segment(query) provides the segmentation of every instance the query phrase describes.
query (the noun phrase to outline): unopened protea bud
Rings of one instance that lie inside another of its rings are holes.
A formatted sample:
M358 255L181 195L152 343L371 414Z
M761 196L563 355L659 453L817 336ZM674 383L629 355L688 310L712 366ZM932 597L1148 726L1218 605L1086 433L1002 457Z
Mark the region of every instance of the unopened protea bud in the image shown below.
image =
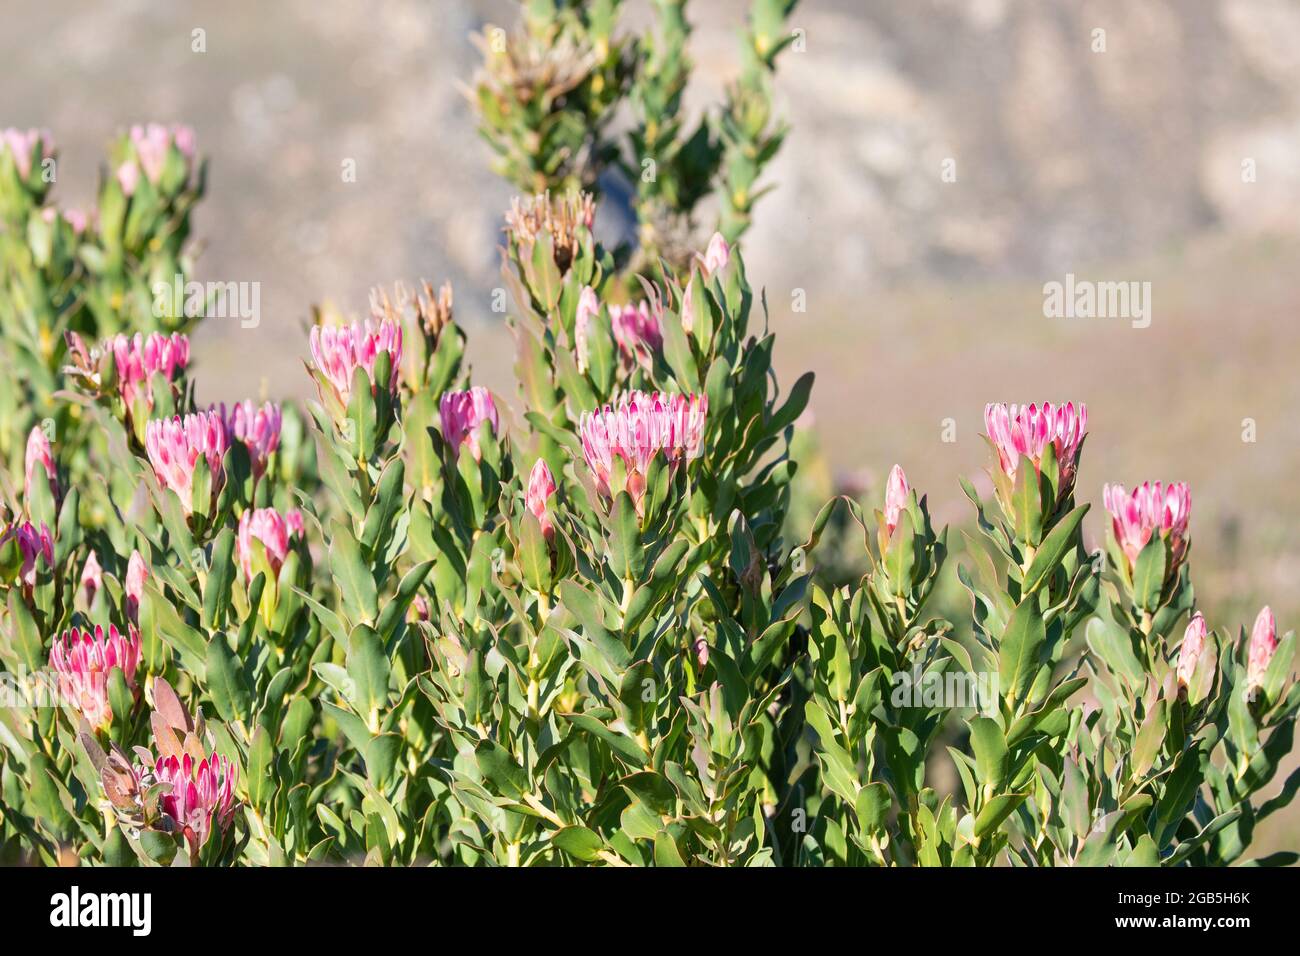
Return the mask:
M997 449L1001 470L1014 482L1021 455L1027 456L1036 469L1040 469L1042 456L1047 445L1053 445L1060 476L1059 497L1064 499L1072 488L1077 468L1078 453L1087 429L1087 405L1069 402L1063 405L1049 403L1024 405L994 403L986 406L985 417L987 435Z
M1166 570L1167 578L1175 574L1187 550L1190 510L1190 490L1185 482L1174 482L1166 486L1159 482L1145 482L1128 495L1122 485L1106 485L1103 489L1103 502L1111 516L1115 539L1123 552L1131 572L1139 555L1154 534L1166 535L1170 543L1170 565Z
M651 310L649 304L644 300L634 305L610 306L610 314L614 338L624 359L637 362L646 367L650 365L653 355L662 349L663 339L659 319Z
M138 611L140 603L143 597L145 582L150 575L149 568L138 551L133 549L129 561L124 586L126 599L127 613L132 621L138 621Z
M132 196L138 183L141 170L151 184L158 186L162 180L170 150L174 146L182 160L184 167L182 182L188 182L195 154L195 135L189 126L167 126L156 123L145 124L132 126L128 135L130 154L117 171L118 182L127 196Z
M50 667L57 673L60 699L75 708L94 729L109 727L113 716L108 693L108 677L113 668L121 669L128 688L135 690L135 677L142 653L139 633L132 626L124 636L114 627L97 626L93 632L73 628L54 641L49 658Z
M479 385L466 390L445 392L440 399L441 434L456 456L462 444L468 444L476 461L481 460L482 454L479 437L480 426L485 421L489 422L494 435L499 429L499 419L493 396L489 390Z
M0 132L0 154L9 153L21 180L29 180L34 163L39 164L52 155L52 137L48 130L7 128Z
M200 457L205 458L212 477L212 489L214 497L224 483L223 459L228 446L228 437L221 416L216 412L209 411L185 416L150 421L146 429L146 449L160 486L176 493L187 516L193 513L192 495L194 471Z
M31 429L26 446L24 496L26 501L30 503L33 495L34 481L39 480L47 483L53 497L58 497L57 472L50 442L43 429L38 426Z
M554 530L547 503L549 498L554 495L557 487L550 469L546 461L540 457L531 470L526 496L526 504L530 512L537 518L545 537L549 540L553 537Z
M322 401L326 400L326 389L343 409L347 408L350 399L353 375L357 367L363 367L370 379L372 391L384 384L395 394L399 383L403 336L400 324L393 321L382 321L376 324L368 320L363 324L354 322L349 326L316 326L311 329L309 346L315 368L324 379L317 382ZM375 359L379 352L386 352L390 358L389 380L385 383L375 383Z
M671 465L702 454L707 403L707 396L662 395L657 393L633 392L614 405L580 415L579 428L585 461L594 478L598 492L608 498L626 489L640 513L645 491L645 479L653 457L662 452ZM613 487L615 455L622 459L625 482L623 487Z
M137 332L133 337L121 334L104 343L103 350L112 352L118 392L129 413L135 410L138 396L147 410L154 409L156 397L153 392L154 376L159 376L169 384L175 382L179 374L187 367L190 355L188 337L176 332L169 336L153 332L146 336Z
M303 538L305 534L301 513L295 510L289 511L283 516L273 508L245 510L239 521L237 540L237 558L247 581L251 583L257 572L253 565L253 540L259 541L263 546L272 582L278 579L280 570L294 542Z
M1279 644L1276 631L1276 622L1270 607L1265 606L1259 613L1254 623L1248 649L1247 678L1247 693L1252 696L1256 690L1263 686L1265 676Z
M910 490L905 474L900 465L895 464L889 474L886 485L884 515L888 534L891 535L898 524L902 511L907 508Z
M282 414L279 405L267 402L258 408L250 399L235 404L228 409L224 403L214 407L220 414L230 438L240 441L248 450L254 476L260 478L265 472L270 455L278 448L282 421Z
M93 604L95 597L102 588L102 568L93 550L89 555L84 566L79 585L86 606Z
M1198 611L1188 623L1180 648L1176 670L1178 684L1182 687L1189 687L1197 665L1204 652L1207 634L1207 626L1202 614Z
M29 588L36 584L36 562L38 557L42 558L47 569L54 569L53 539L47 525L43 521L39 529L30 520L9 526L0 537L0 547L11 541L16 541L21 557L21 569L18 576L22 584Z
M721 233L715 232L711 238L702 259L702 267L706 276L710 276L727 268L730 260L730 248Z
M205 845L211 832L216 828L224 833L232 821L236 806L235 787L238 767L222 755L212 754L197 760L187 752L182 754L164 756L158 759L153 768L155 778L166 787L159 800L159 806L163 814L175 823L174 829L183 834L193 854Z

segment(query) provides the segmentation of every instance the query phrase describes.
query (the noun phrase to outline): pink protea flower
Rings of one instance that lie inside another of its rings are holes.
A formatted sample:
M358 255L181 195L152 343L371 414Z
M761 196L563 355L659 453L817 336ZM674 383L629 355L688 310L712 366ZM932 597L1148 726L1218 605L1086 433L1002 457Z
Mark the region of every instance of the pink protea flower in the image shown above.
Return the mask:
M528 508L538 520L544 535L548 541L554 536L554 529L547 505L548 499L554 495L557 487L550 469L545 459L538 458L531 471L526 496L526 504Z
M595 480L598 493L610 498L623 490L627 491L640 512L645 490L645 479L653 457L662 452L671 463L700 456L703 447L705 418L707 414L707 396L662 395L658 393L632 392L617 403L580 416L579 429L585 461ZM614 460L616 456L623 460L625 483L621 488L610 485L615 478Z
M247 509L240 518L236 543L238 560L246 579L251 583L256 573L252 565L254 538L263 545L273 581L267 583L274 583L294 541L300 540L305 534L301 513L296 510L289 511L283 516L273 508Z
M576 308L574 344L578 369L579 373L585 373L587 366L587 352L588 332L591 321L599 314L600 305L594 290L589 286L583 288Z
M41 426L35 426L29 434L25 454L25 468L24 501L31 502L35 479L39 479L47 483L53 496L58 497L57 473L51 445Z
M146 428L146 449L159 484L174 491L178 496L187 517L193 512L192 492L194 471L199 457L204 457L212 474L214 496L224 482L223 458L228 447L228 438L224 424L219 413L208 411L180 417L150 421Z
M1168 535L1171 545L1171 563L1166 575L1173 575L1186 552L1191 501L1189 488L1185 482L1172 482L1167 487L1158 482L1145 482L1128 495L1122 485L1106 485L1103 489L1103 502L1112 517L1114 536L1123 551L1131 569L1153 534Z
M90 218L84 211L76 208L69 208L60 210L52 206L42 210L42 219L47 223L54 225L60 220L67 222L77 236L84 233Z
M95 553L92 551L86 560L80 580L79 585L87 606L93 603L96 595L102 588L102 569Z
M105 728L111 723L113 715L108 696L108 677L113 668L120 669L129 688L136 690L135 677L141 656L141 644L138 632L132 626L124 636L113 626L106 631L98 625L93 631L72 628L54 641L49 658L50 667L57 673L60 698L72 706L97 730Z
M1258 688L1262 687L1267 671L1279 644L1276 631L1276 622L1270 607L1265 606L1259 613L1254 623L1248 649L1247 682L1247 693L1252 696Z
M117 169L115 175L124 195L128 198L132 196L138 185L141 173L138 164L132 160L126 160Z
M38 530L29 520L9 527L0 537L0 546L11 540L16 540L22 557L22 566L19 579L28 589L36 584L36 557L42 557L47 568L53 568L54 559L53 550L53 539L48 527L44 522Z
M614 337L624 358L648 365L651 355L662 350L663 339L659 319L650 309L649 304L644 300L635 305L609 306Z
M155 122L143 126L139 125L132 126L129 132L129 138L140 166L151 183L157 185L161 179L170 146L174 145L188 163L193 160L195 153L195 138L192 128L178 125L169 127Z
M133 550L128 563L128 567L124 587L126 597L127 613L132 621L138 621L138 609L143 597L145 583L151 573L147 565L138 551Z
M169 336L151 332L147 337L137 332L133 337L121 334L107 341L104 346L105 351L112 351L119 393L128 411L134 408L137 395L143 395L148 408L153 409L155 398L152 389L154 375L159 375L169 383L173 382L179 373L187 367L190 355L188 337L176 332Z
M715 273L726 269L730 259L730 248L720 232L715 232L711 238L702 259L702 267L706 276L711 276Z
M1198 611L1188 623L1180 649L1176 670L1178 684L1182 687L1189 686L1198 663L1204 651L1208 629L1203 615Z
M235 404L228 409L224 403L213 407L218 409L227 431L228 436L243 443L248 450L254 475L260 478L266 469L270 455L278 448L282 422L282 412L278 405L267 401L259 408L249 399Z
M230 826L236 806L235 787L238 767L224 756L213 754L196 761L191 753L160 757L153 767L154 777L168 788L160 797L159 806L164 814L172 819L194 852L205 845L214 825L223 832Z
M346 409L350 398L353 374L358 366L364 368L371 381L372 391L377 385L374 380L376 356L383 351L390 356L390 373L387 385L392 393L396 393L398 387L402 348L402 328L398 322L386 320L375 323L368 319L363 324L354 322L350 325L336 326L314 326L310 333L310 350L315 367L324 377L338 403Z
M494 435L499 429L499 419L493 396L489 390L479 385L464 391L447 391L440 398L440 417L442 436L454 453L458 454L461 445L467 442L476 461L481 460L481 450L478 432L483 421L489 421Z
M910 490L905 474L900 465L895 464L889 474L886 485L884 514L888 534L891 535L898 524L902 511L907 507Z
M1077 467L1077 456L1087 430L1087 405L1069 402L1063 405L1049 403L1024 405L991 403L985 407L986 433L997 449L1001 470L1014 482L1021 454L1027 456L1038 470L1041 465L1042 454L1049 443L1053 445L1060 475L1060 493L1063 498L1072 487Z
M0 149L7 149L12 156L21 179L26 180L30 175L34 157L42 161L52 155L50 145L52 141L50 131L34 128L25 130L14 128L7 128L0 132Z

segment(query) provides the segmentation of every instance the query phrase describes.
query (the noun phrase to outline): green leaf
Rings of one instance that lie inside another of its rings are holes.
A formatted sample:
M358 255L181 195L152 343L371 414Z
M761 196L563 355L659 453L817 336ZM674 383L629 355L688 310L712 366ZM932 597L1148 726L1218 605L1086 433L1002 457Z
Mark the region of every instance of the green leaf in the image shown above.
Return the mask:
M1139 554L1133 571L1133 584L1134 602L1141 609L1148 612L1153 612L1158 608L1166 570L1167 547L1164 539L1158 534L1154 534Z
M347 671L356 688L359 709L365 714L374 714L388 699L390 668L383 641L374 629L366 625L358 625L351 634L346 655Z
M352 532L337 520L330 525L333 530L329 543L330 565L353 623L373 623L378 616L376 584L372 572L363 559L359 545Z
M568 854L584 862L591 862L599 858L599 854L605 843L597 833L583 826L575 825L556 831L551 838L552 843Z
M1084 516L1090 508L1090 504L1084 504L1074 509L1058 521L1046 537L1036 553L1025 576L1022 593L1026 595L1034 593L1044 582L1048 580L1074 542L1074 535Z
M214 633L208 645L206 660L206 683L208 692L220 716L226 721L245 720L250 712L251 695L246 678L223 633Z
M1046 638L1045 624L1038 609L1036 598L1031 595L1023 600L1014 610L1006 628L999 646L999 678L1003 693L1010 702L1023 700L1038 670L1040 652Z
M989 717L982 716L973 718L969 722L972 749L975 755L978 779L984 786L999 790L1005 785L1008 774L1008 750L1003 732L997 721Z

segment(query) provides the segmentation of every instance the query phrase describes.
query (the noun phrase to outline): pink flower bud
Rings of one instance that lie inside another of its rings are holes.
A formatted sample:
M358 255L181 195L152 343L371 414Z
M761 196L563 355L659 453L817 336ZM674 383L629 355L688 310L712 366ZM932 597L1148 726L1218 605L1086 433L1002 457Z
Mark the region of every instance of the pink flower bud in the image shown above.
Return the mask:
M42 557L47 568L52 569L54 564L53 539L47 525L43 522L39 530L30 522L24 522L9 527L0 537L0 545L16 538L22 558L22 568L20 574L20 580L28 589L36 584L36 557Z
M106 631L98 625L93 632L73 628L54 641L49 658L50 667L57 673L60 698L80 713L92 727L98 730L109 726L113 716L108 694L108 678L114 668L121 670L129 688L135 690L135 676L142 655L139 633L132 626L124 636L113 626Z
M279 573L293 543L304 536L304 529L300 512L293 510L282 516L273 508L246 510L240 518L236 544L238 561L247 581L251 583L257 571L252 566L254 538L263 545L272 580L278 580Z
M33 160L43 161L52 155L52 139L48 130L7 128L0 132L0 152L7 151L12 157L21 179L27 180L31 173Z
M1247 694L1253 694L1256 689L1262 687L1267 671L1279 644L1276 631L1276 622L1270 607L1265 606L1259 613L1254 623L1248 650L1247 683Z
M703 448L705 419L707 414L707 396L662 395L658 393L631 392L615 405L582 414L578 423L584 457L600 494L611 497L624 490L628 492L639 512L642 506L646 477L652 458L661 452L674 465L682 460L699 457ZM626 481L624 487L612 487L614 456L623 459Z
M25 474L24 497L27 502L31 501L35 479L48 483L52 496L58 497L57 472L50 443L41 426L35 426L29 434L25 456Z
M230 826L236 806L235 787L238 767L223 756L214 754L197 761L188 751L180 756L170 755L161 758L154 764L154 775L165 786L159 802L160 810L175 823L175 828L184 835L193 853L205 845L214 826L224 832Z
M1171 544L1171 565L1166 572L1168 577L1176 571L1186 552L1188 527L1190 515L1190 492L1186 483L1176 482L1164 486L1159 482L1145 482L1128 495L1122 485L1106 485L1103 489L1103 503L1111 515L1114 535L1132 569L1140 553L1154 533L1168 536Z
M614 337L624 358L648 367L653 354L661 351L663 342L659 319L651 312L648 302L642 301L635 305L611 306L610 313Z
M476 461L481 460L479 430L482 422L488 421L494 434L499 431L499 419L493 396L489 390L478 385L465 391L447 391L440 398L440 419L442 436L456 456L462 444L468 443Z
M706 639L700 636L693 643L693 648L697 665L702 669L708 664L710 647Z
M538 520L545 537L549 540L553 537L554 529L548 510L547 501L555 492L557 487L550 469L545 459L539 458L532 468L526 495L526 504L528 508Z
M138 184L140 176L140 168L134 160L128 160L118 167L115 174L123 194L128 198L132 196Z
M703 270L706 276L711 276L715 273L726 269L730 259L730 248L720 232L715 232L709 242L703 258Z
M886 486L884 515L888 532L891 536L898 524L901 512L907 507L910 490L905 474L900 465L895 464L889 474Z
M80 588L84 597L86 606L90 606L94 601L96 595L102 588L102 569L95 553L92 551L86 560L80 580Z
M249 453L254 475L260 478L265 472L270 455L278 448L282 421L282 413L279 406L267 401L259 408L248 399L229 408L223 403L213 408L218 409L229 436L244 444Z
M574 345L579 373L585 373L587 366L587 353L588 331L590 323L598 314L600 309L599 302L593 289L589 285L581 291L576 311Z
M1186 628L1180 650L1176 669L1178 684L1183 687L1189 686L1198 663L1204 651L1207 634L1207 626L1202 614L1198 611L1189 622Z
M682 297L680 320L683 330L688 334L692 333L694 324L693 307L693 287L694 275L688 281Z
M177 494L187 517L193 510L192 493L194 469L200 456L204 457L211 472L214 498L224 482L223 458L228 447L228 438L223 421L218 413L210 411L185 416L151 421L146 428L146 449L159 484L164 488L169 488Z
M1060 493L1063 498L1072 487L1077 467L1078 452L1086 433L1087 421L1086 405L1063 404L1023 405L990 404L986 406L985 417L987 435L997 448L1001 470L1014 482L1021 454L1027 456L1036 469L1040 469L1043 452L1049 443L1053 445L1060 475Z
M346 408L350 398L353 374L358 366L364 368L371 381L372 392L378 386L375 382L375 362L377 354L385 351L390 357L390 374L387 386L394 395L398 387L402 348L402 330L399 323L386 320L375 324L367 319L364 324L354 322L349 326L316 326L311 329L309 346L315 367L324 377L338 403Z
M138 621L138 609L143 596L145 583L150 575L150 571L137 549L133 550L129 560L124 588L128 615L132 621Z
M119 393L128 411L134 408L137 395L143 395L148 409L154 408L153 379L156 374L170 384L175 381L179 373L187 367L190 355L188 338L178 332L168 336L156 333L145 336L137 332L132 338L122 333L103 344L106 351L112 351Z
M170 147L174 144L187 163L187 179L189 162L193 159L195 152L195 140L193 130L185 126L166 126L156 123L150 123L145 126L135 125L129 130L129 138L140 166L151 183L157 185L161 179Z

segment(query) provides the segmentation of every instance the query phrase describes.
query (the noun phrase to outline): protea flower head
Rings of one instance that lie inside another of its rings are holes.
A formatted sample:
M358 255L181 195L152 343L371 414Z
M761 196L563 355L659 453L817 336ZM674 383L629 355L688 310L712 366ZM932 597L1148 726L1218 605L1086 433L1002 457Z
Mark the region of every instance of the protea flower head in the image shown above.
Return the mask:
M640 513L644 496L646 476L654 456L662 453L671 464L699 456L703 448L705 419L707 414L707 395L662 395L658 393L631 392L617 403L580 415L579 428L585 461L594 478L598 492L609 498L626 489ZM615 456L623 460L624 485L616 488Z
M195 156L195 136L191 127L180 125L167 126L157 123L150 123L146 125L135 125L130 128L128 137L133 149L135 158L147 179L156 186L161 180L170 148L174 145L186 162L187 171ZM139 177L132 179L132 189L128 191L123 183L124 191L130 196ZM119 182L122 174L119 169Z
M75 708L94 729L103 729L111 723L113 715L108 695L108 677L113 668L120 669L129 689L136 690L135 676L142 655L139 633L131 626L124 636L114 627L97 626L93 631L71 628L54 641L49 658L50 667L57 673L60 699Z
M482 452L479 439L479 430L482 422L488 421L494 434L499 431L499 419L493 396L487 388L475 386L467 390L445 392L440 399L440 419L442 436L455 455L459 453L460 446L467 443L476 461L481 460Z
M715 232L711 238L702 257L702 267L706 276L711 276L715 273L726 269L730 260L730 248L720 232Z
M531 259L533 248L539 236L545 234L551 237L554 260L562 275L566 273L581 248L584 236L590 233L594 220L595 206L593 197L583 191L554 196L549 191L525 199L515 198L506 216L506 233L523 260Z
M358 366L364 368L370 379L372 391L380 385L375 382L375 357L382 351L390 356L389 390L395 395L399 384L403 334L400 323L386 320L376 323L366 319L365 324L354 322L350 325L334 326L314 326L310 333L310 350L315 367L322 375L333 396L342 407L346 408L350 399L353 375ZM318 389L325 387L318 380ZM327 397L322 391L322 402Z
M1171 545L1171 560L1166 575L1173 576L1186 553L1191 502L1189 488L1185 482L1173 482L1166 486L1159 482L1145 482L1128 495L1122 485L1106 485L1103 489L1103 503L1111 515L1114 535L1127 560L1130 571L1135 564L1138 556L1154 534L1167 535Z
M1258 688L1262 687L1267 671L1279 644L1276 628L1276 622L1270 607L1265 606L1259 613L1254 623L1248 649L1247 676L1247 693L1253 695Z
M54 564L53 539L47 525L43 522L39 529L29 520L9 526L0 537L0 547L12 540L16 540L22 560L22 564L19 579L28 589L36 584L36 560L39 555L43 559L46 567L52 569Z
M80 589L85 601L86 606L91 606L97 594L102 588L102 569L96 555L92 550L85 563L79 584Z
M124 587L128 615L132 621L138 621L138 609L143 596L145 582L150 576L151 572L138 550L133 550L129 558Z
M160 757L154 764L153 775L164 788L159 801L161 812L175 822L175 829L183 834L193 853L205 845L214 827L224 833L231 824L236 806L235 787L238 767L222 755L211 754L199 759L187 752Z
M910 490L906 476L900 465L895 464L889 474L886 485L884 515L888 534L891 535L898 524L902 511L906 509L908 502Z
M301 513L296 510L287 511L283 516L273 508L247 509L240 518L236 543L238 560L247 581L251 582L256 574L253 564L253 541L257 540L263 545L272 581L277 580L284 561L295 540L301 540L305 535Z
M121 334L104 343L103 349L113 353L118 391L128 411L135 407L137 396L143 396L146 407L150 410L154 408L153 379L156 374L170 384L187 367L190 355L188 338L178 332L169 336L158 333L143 334L137 333L133 336Z
M580 293L575 316L574 348L576 353L576 364L580 373L584 373L587 368L587 345L590 322L599 314L600 306L598 299L594 291L590 286L585 286Z
M7 151L12 157L21 179L26 180L30 177L33 161L42 161L52 155L52 137L48 130L32 129L5 128L0 134L0 152Z
M1208 629L1203 615L1198 611L1191 619L1186 628L1180 649L1176 669L1177 680L1180 687L1189 687L1198 662L1204 651Z
M622 356L626 359L648 365L652 355L662 349L663 339L659 320L645 300L634 305L610 306L610 314L614 338L618 345Z
M991 403L985 407L986 433L997 449L1001 470L1014 482L1021 455L1028 457L1036 469L1040 469L1042 456L1049 442L1053 447L1060 474L1059 497L1064 498L1072 488L1077 468L1078 453L1087 429L1087 405L1068 402L1062 406L1049 403L1024 405Z
M50 442L41 426L35 426L29 434L25 454L25 468L24 501L31 502L35 480L39 480L47 483L53 496L58 497L57 471Z
M554 530L547 503L555 493L557 487L550 469L545 459L539 458L532 468L526 494L526 504L530 512L537 518L545 537L549 540L554 536Z
M223 459L228 447L228 438L222 417L216 412L211 411L151 421L146 428L146 449L159 484L164 488L169 488L177 494L187 517L193 512L192 492L194 471L200 457L204 457L211 472L214 497L224 483Z
M258 407L249 399L232 405L228 410L224 402L213 408L218 410L225 425L228 436L241 442L248 450L254 475L260 478L265 472L270 455L278 448L283 414L279 406L269 401Z

